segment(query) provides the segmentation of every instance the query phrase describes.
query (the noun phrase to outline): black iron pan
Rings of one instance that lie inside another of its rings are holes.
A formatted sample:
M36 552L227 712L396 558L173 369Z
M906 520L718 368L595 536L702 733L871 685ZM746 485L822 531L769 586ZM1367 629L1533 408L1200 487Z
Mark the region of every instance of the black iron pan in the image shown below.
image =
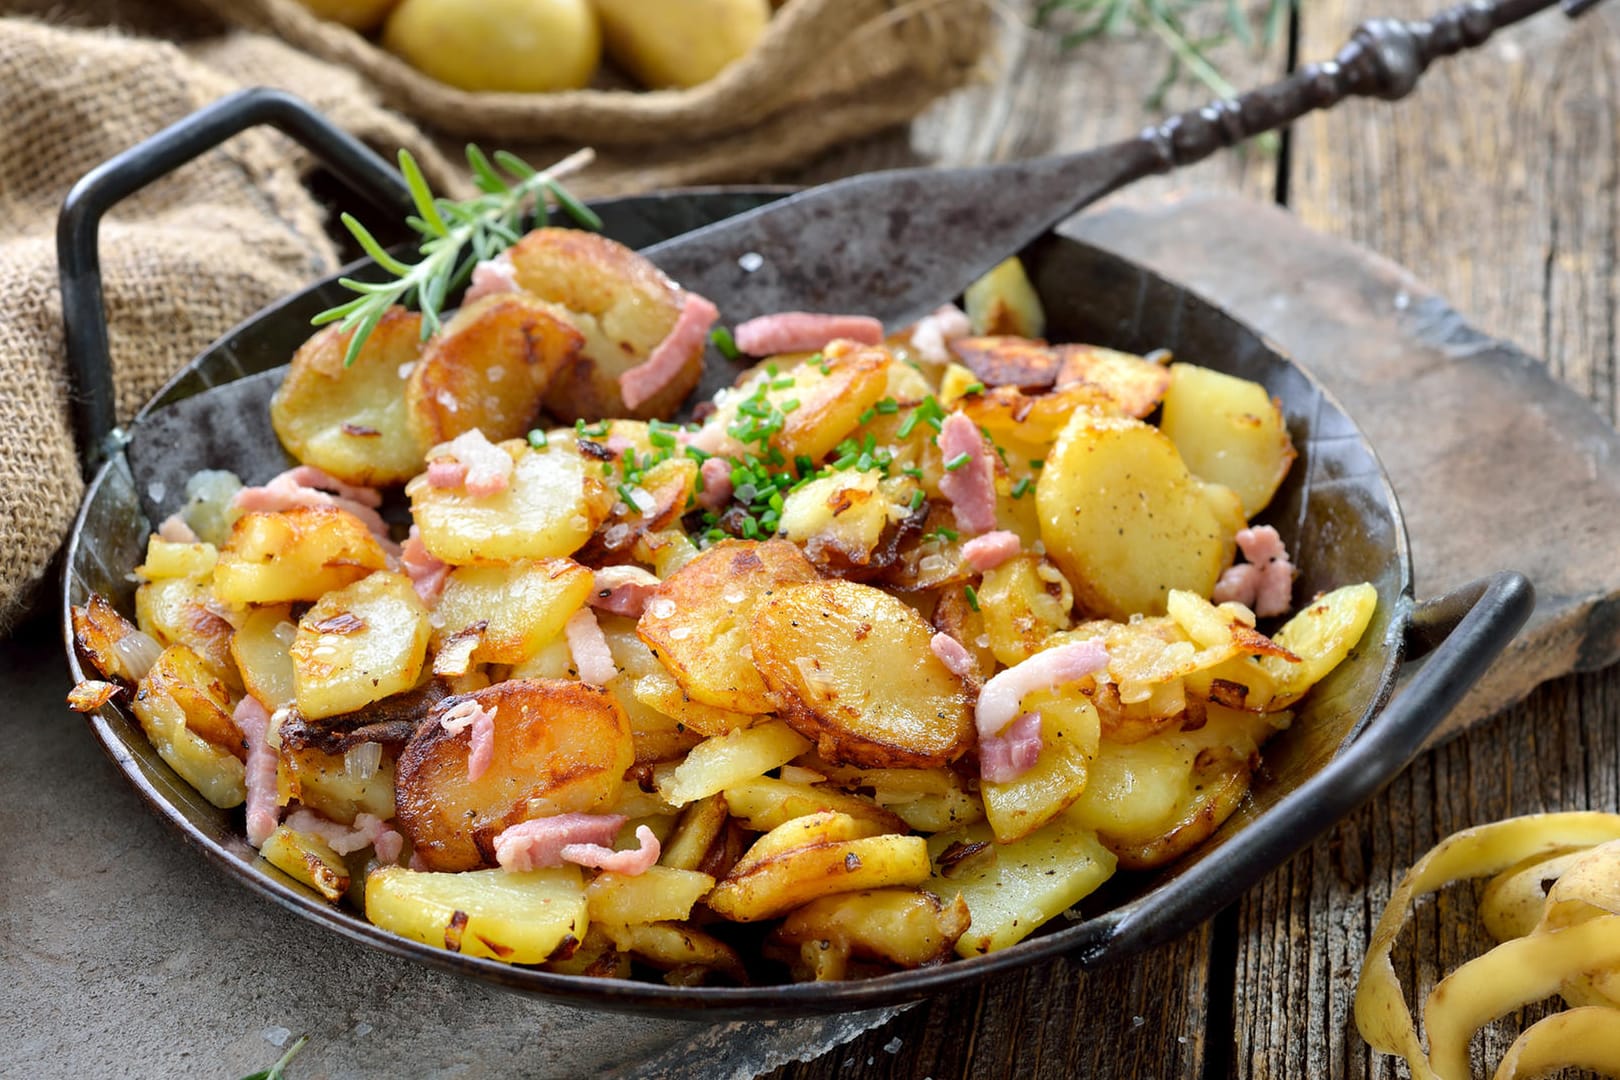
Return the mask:
M1522 625L1534 601L1524 578L1507 572L1435 600L1415 602L1407 541L1397 502L1375 454L1355 424L1315 380L1263 338L1189 291L1108 252L1043 227L1021 251L1046 308L1052 339L1088 341L1141 353L1157 348L1262 383L1281 401L1300 457L1264 519L1278 528L1303 570L1296 596L1367 580L1379 591L1379 613L1353 656L1308 696L1291 728L1271 741L1245 805L1199 850L1159 872L1120 875L1046 932L989 956L864 981L751 988L677 987L560 975L466 957L401 939L327 903L265 864L245 842L239 814L214 809L160 760L129 713L112 705L89 717L95 736L150 805L227 873L311 920L386 951L578 1005L623 1010L758 1016L856 1009L911 999L1065 952L1090 965L1112 963L1179 935L1207 919L1389 782ZM87 677L73 646L66 608L100 592L128 612L133 588L125 574L141 561L151 525L179 507L186 478L200 468L231 468L249 483L261 483L290 463L267 424L267 401L293 351L310 335L310 317L348 296L333 276L252 316L190 363L122 432L111 429L111 395L94 246L98 219L120 198L247 127L268 122L291 134L393 219L406 199L400 179L381 159L287 95L253 90L202 111L96 171L69 197L59 235L70 347L80 395L81 445L87 464L101 457L67 547L63 595L64 634L74 678ZM781 189L716 189L596 203L610 236L640 248L758 211L785 197ZM377 268L360 262L342 273L362 277ZM697 236L737 240L722 227Z

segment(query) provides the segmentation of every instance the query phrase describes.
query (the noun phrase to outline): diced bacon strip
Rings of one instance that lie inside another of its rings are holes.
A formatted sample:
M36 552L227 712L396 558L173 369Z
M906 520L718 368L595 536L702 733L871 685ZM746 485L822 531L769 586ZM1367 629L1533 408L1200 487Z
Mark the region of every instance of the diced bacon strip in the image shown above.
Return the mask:
M379 861L388 864L398 864L403 853L404 837L398 832L389 828L378 833L373 842L374 853Z
M931 650L953 674L965 678L975 673L976 665L973 656L962 643L947 633L939 632L934 635L930 643Z
M879 320L865 316L819 314L803 312L784 312L750 319L736 326L733 332L735 344L741 352L754 356L766 356L783 353L812 351L822 349L832 341L843 339L866 345L880 344L883 339L883 327Z
M589 599L590 606L615 614L639 619L648 601L661 584L655 575L637 566L619 565L607 567L594 571L592 592Z
M1046 690L1096 674L1107 667L1108 655L1101 638L1091 638L1045 650L993 676L981 690L976 709L976 722L980 741L996 736L1020 714L1021 702L1028 693Z
M474 266L469 287L461 301L465 307L486 296L519 291L515 276L515 268L511 260L509 251L504 251L492 259L481 261Z
M464 485L468 494L477 497L492 495L509 487L514 468L513 460L506 451L489 441L476 427L430 449L427 455L429 485L436 487L450 487Z
M436 606L452 568L428 552L416 525L412 524L408 537L401 549L401 566L410 578L419 597L430 609Z
M480 711L474 716L470 732L470 745L468 759L468 779L472 782L478 781L487 770L493 759L495 730L494 725L496 710L493 706L489 709Z
M1215 587L1213 598L1217 603L1234 602L1243 603L1261 617L1283 615L1290 609L1294 569L1282 540L1273 526L1259 526L1238 531L1236 541L1247 562L1230 567L1222 574Z
M951 501L958 527L970 536L990 532L996 525L994 455L977 426L961 412L954 412L944 420L938 441L943 458L948 463L967 453L968 459L956 468L943 472L939 484L941 492Z
M560 849L563 860L587 867L632 876L640 875L657 862L661 852L661 845L652 831L647 825L639 825L635 831L639 849L618 851L599 844L581 843L570 844Z
M391 830L384 820L366 813L357 814L353 827L334 822L307 808L300 808L289 815L285 823L289 829L319 836L327 842L338 855L346 855L368 846L374 846L378 839Z
M573 845L609 845L627 819L624 815L595 815L579 813L568 813L525 821L509 827L495 836L493 844L498 865L506 870L520 872L563 865L563 849Z
M420 852L413 850L407 864L409 869L418 872L431 872L433 868L429 865L423 857Z
M599 687L604 686L617 675L618 671L605 637L591 609L586 607L575 612L565 624L564 631L575 666L581 680Z
M1043 744L1041 734L1041 715L1037 712L1030 712L1018 717L1003 735L981 738L979 742L980 773L983 780L995 783L1006 783L1017 779L1037 763Z
M971 335L972 327L967 315L952 304L942 306L918 322L913 329L910 340L913 348L923 360L938 363L945 363L951 360L952 356L946 345L951 341Z
M196 543L200 540L197 535L185 521L177 514L171 514L158 527L157 534L161 540L173 543Z
M721 457L712 457L704 460L699 470L702 480L702 490L696 495L696 501L699 506L712 511L720 511L730 502L733 492L731 477L732 466L730 462Z
M676 322L664 339L653 349L646 361L626 371L619 376L620 391L626 408L634 410L656 395L682 373L695 355L701 353L710 329L719 318L718 309L707 299L695 293L687 292Z
M1022 546L1021 540L1015 533L1005 530L996 530L970 539L962 547L963 558L973 570L982 573L990 571L1018 554Z
M243 697L234 710L232 719L245 738L248 750L245 781L246 791L246 832L249 843L256 848L260 847L277 826L279 818L277 783L277 752L267 744L271 716L262 704L250 695Z
M281 512L298 507L333 506L351 513L379 538L388 540L388 527L375 508L381 504L381 495L372 489L355 487L333 479L320 470L307 466L300 466L280 474L263 486L242 488L233 496L231 504L234 508L252 512ZM330 494L321 487L341 490L339 494Z

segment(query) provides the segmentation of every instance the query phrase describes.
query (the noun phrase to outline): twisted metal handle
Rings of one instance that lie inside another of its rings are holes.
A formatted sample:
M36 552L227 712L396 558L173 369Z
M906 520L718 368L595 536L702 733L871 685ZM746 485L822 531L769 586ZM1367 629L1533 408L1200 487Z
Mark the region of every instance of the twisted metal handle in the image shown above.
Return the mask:
M1140 140L1151 148L1157 172L1186 166L1261 133L1282 127L1311 112L1330 108L1349 97L1371 97L1394 101L1409 94L1431 62L1483 44L1497 30L1559 4L1571 18L1595 6L1598 0L1471 0L1424 20L1375 19L1362 24L1333 60L1305 65L1283 80L1266 87L1175 116L1141 133Z

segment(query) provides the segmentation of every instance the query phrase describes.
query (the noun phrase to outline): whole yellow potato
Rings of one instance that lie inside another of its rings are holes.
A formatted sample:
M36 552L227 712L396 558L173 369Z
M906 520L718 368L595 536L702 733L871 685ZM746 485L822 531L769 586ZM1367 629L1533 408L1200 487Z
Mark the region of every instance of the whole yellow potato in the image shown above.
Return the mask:
M313 13L321 18L337 22L361 32L370 32L380 26L399 0L299 0Z
M540 92L582 88L591 80L601 57L601 32L588 0L403 0L388 18L382 44L424 73L451 86L473 91Z
M731 63L747 53L764 31L772 11L768 0L593 0L601 24L607 50L614 62L648 88L687 88L709 80Z

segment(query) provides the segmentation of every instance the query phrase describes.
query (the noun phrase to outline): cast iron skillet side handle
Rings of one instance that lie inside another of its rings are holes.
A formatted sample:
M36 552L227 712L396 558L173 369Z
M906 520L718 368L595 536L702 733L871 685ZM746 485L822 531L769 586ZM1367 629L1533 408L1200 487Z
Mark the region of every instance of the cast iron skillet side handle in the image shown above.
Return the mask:
M1385 709L1351 745L1307 781L1270 808L1267 817L1278 826L1267 828L1255 823L1231 836L1218 852L1185 871L1171 888L1124 909L1104 941L1080 954L1085 965L1115 960L1176 938L1202 920L1202 914L1223 908L1379 791L1416 756L1441 717L1448 713L1517 633L1534 608L1534 589L1519 573L1504 572L1463 587L1442 598L1416 605L1405 633L1411 654L1420 655L1434 647L1427 660Z
M273 126L302 145L351 188L389 214L401 218L414 211L410 192L399 173L384 159L292 94L266 88L254 88L231 94L195 112L97 167L78 181L66 196L58 220L57 245L65 340L77 442L86 475L110 452L106 443L115 426L115 402L99 262L98 231L101 218L122 199L248 129L263 124Z

